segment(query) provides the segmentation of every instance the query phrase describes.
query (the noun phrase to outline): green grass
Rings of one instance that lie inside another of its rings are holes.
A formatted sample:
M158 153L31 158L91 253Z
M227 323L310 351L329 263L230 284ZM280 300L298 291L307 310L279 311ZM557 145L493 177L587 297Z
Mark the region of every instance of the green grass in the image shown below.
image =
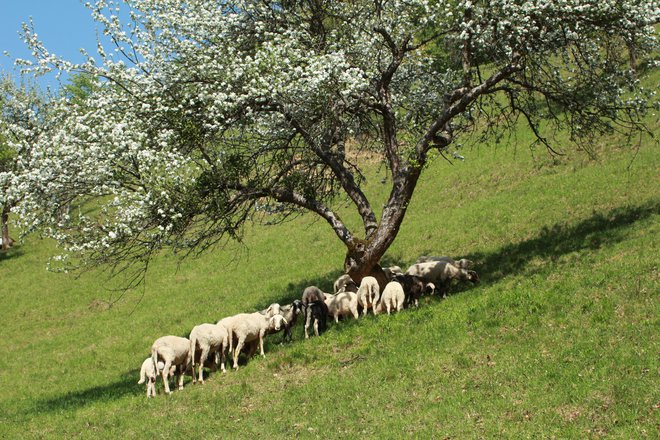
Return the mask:
M344 250L327 225L309 215L284 225L254 228L246 233L247 248L233 247L181 262L172 255L154 261L143 288L121 295L103 272L84 273L80 277L46 272L46 258L54 252L53 245L33 237L0 258L2 336L0 345L0 438L409 438L657 438L660 424L658 262L658 216L660 212L660 156L655 142L646 138L636 153L615 137L602 138L597 159L568 149L569 157L557 159L524 148L527 133L520 131L518 148L478 145L465 150L466 161L451 165L439 158L431 164L423 176L399 235L383 261L406 266L425 253L465 256L475 261L482 284L462 287L445 300L425 297L419 309L332 325L323 337L301 341L301 327L294 329L294 343L279 346L280 334L268 340L266 359L255 358L237 372L212 374L204 386L187 385L183 391L146 400L144 387L137 384L138 370L154 339L165 334L186 335L194 325L297 298L305 286L315 284L327 290L340 271ZM365 190L378 200L386 196L387 186L379 183L383 173L375 166ZM655 115L649 125L658 128Z

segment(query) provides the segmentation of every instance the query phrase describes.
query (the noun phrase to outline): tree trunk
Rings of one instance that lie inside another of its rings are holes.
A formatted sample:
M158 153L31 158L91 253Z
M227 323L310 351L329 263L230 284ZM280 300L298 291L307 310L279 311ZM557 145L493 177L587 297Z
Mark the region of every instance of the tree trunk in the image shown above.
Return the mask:
M378 282L381 292L387 283L387 279L383 270L379 263L382 256L371 252L366 252L367 248L366 242L359 241L366 246L360 246L360 249L348 250L344 263L344 271L354 280L358 286L363 278L367 276L374 276Z
M629 55L629 61L630 67L632 71L636 76L637 72L638 62L637 51L634 42L630 41L627 43Z
M387 283L387 279L380 265L380 260L393 242L397 235L406 213L419 177L421 173L421 166L415 167L405 166L398 175L393 178L393 187L387 204L384 209L377 229L365 240L353 238L347 245L348 249L344 264L344 269L358 285L365 276L374 276L377 280L382 291Z
M1 249L3 252L8 250L12 246L13 240L9 236L9 229L8 225L9 215L9 206L3 206L2 214L0 219L1 223L2 235L2 244Z

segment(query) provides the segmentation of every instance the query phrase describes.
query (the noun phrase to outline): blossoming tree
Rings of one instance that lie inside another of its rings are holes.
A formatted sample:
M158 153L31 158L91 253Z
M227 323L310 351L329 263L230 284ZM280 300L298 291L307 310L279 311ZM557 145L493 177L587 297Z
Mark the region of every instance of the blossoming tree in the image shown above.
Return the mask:
M82 101L53 101L50 136L40 137L26 179L33 187L19 208L26 225L48 232L84 263L112 263L122 268L136 262L147 263L154 252L166 247L201 251L229 237L240 238L244 223L260 218L282 220L304 211L321 216L347 248L344 270L357 280L370 273L382 274L377 264L396 237L419 178L433 150L442 152L475 128L507 131L520 121L529 124L539 143L552 149L551 132L565 128L576 141L609 130L636 130L647 102L627 62L632 47L638 60L654 46L653 25L659 17L657 0L444 0L294 1L132 0L127 5L100 0L88 6L115 46L99 48L97 58L76 66L51 54L28 25L24 34L37 59L31 68L85 72L100 79L97 89ZM349 149L377 151L391 172L391 191L379 218L361 187L363 173ZM363 222L358 230L351 230L337 213L337 207L347 196ZM68 203L86 207L63 217L59 207Z
M9 217L11 210L19 204L24 194L31 191L30 186L19 178L29 163L32 150L32 145L43 132L44 126L43 110L47 99L35 87L28 84L18 84L8 76L0 78L0 213L1 241L0 250L5 251L14 243L9 234Z

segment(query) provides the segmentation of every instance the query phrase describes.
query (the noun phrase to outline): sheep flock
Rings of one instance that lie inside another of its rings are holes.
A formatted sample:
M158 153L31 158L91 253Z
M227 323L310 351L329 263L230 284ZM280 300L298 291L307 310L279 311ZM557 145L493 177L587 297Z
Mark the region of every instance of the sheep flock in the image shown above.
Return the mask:
M147 397L156 396L156 379L161 375L165 394L171 394L170 378L174 377L178 390L183 389L184 374L192 376L192 382L204 383L204 368L226 372L225 363L228 356L235 370L239 369L238 358L243 352L248 360L258 351L264 357L264 337L283 332L282 343L293 340L291 330L300 315L304 329L304 337L319 336L326 330L328 317L338 323L340 319L359 318L361 312L364 317L371 311L374 315L399 312L405 308L418 307L420 298L423 294L447 296L453 281L479 283L479 278L470 260L439 257L421 256L405 273L397 266L383 268L388 283L381 287L373 276L365 276L358 285L345 273L335 281L332 294L324 292L314 285L305 288L300 299L296 299L289 305L272 304L264 310L225 317L214 323L204 323L194 327L187 338L170 335L158 338L152 345L150 355L141 365L139 385L146 382Z

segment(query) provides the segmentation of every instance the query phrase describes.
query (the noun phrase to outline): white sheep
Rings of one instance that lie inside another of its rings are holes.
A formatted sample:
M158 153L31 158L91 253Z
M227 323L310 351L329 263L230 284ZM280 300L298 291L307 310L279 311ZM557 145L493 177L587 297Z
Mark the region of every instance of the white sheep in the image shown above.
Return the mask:
M405 295L403 287L398 281L390 281L385 287L383 291L378 309L379 312L386 311L388 315L393 310L399 311L403 309L405 301Z
M345 291L357 292L358 288L357 284L355 282L348 274L344 274L339 277L333 284L333 291L335 294L340 292Z
M463 269L471 269L473 265L473 261L463 258L456 260L447 256L421 256L417 259L416 263L431 262L447 262L453 265L458 268Z
M163 379L166 395L171 393L167 376L172 367L176 367L176 373L178 381L178 390L183 389L184 372L189 368L191 362L190 341L186 338L171 335L161 337L154 342L151 349L153 365L158 365L159 359L165 364L161 373Z
M471 270L459 268L445 261L428 261L426 262L413 264L405 273L422 278L424 281L434 283L434 285L439 287L439 292L446 295L452 280L469 281L475 284L479 282L478 274Z
M140 372L140 378L137 384L142 384L146 382L146 389L147 397L156 397L156 381L158 373L163 370L165 364L161 361L157 362L158 371L155 370L153 360L150 356L143 361ZM172 366L168 375L169 378L174 375L176 367Z
M200 383L204 384L203 371L205 363L210 353L215 356L216 364L219 362L223 373L226 372L225 365L225 354L229 347L227 330L223 325L206 323L195 326L191 331L189 336L191 357L193 383L195 383L195 358L198 351L200 352L198 370L198 379Z
M368 276L363 278L357 293L358 300L358 304L363 307L363 315L367 315L367 309L371 306L375 315L377 304L380 298L380 290L379 285L375 277Z
M225 318L217 322L226 327L228 334L231 353L233 350L233 368L238 370L238 357L242 348L247 343L254 343L249 345L251 353L247 355L249 358L256 348L256 343L258 342L261 356L265 356L263 348L263 341L264 337L268 331L277 332L286 324L286 320L282 315L278 315L268 318L259 312L249 314L244 313ZM232 345L236 339L236 346Z
M344 291L345 292L340 292L334 295L327 295L325 302L328 309L328 316L334 317L337 324L340 316L346 316L351 313L356 320L359 316L358 311L358 298L356 293Z

